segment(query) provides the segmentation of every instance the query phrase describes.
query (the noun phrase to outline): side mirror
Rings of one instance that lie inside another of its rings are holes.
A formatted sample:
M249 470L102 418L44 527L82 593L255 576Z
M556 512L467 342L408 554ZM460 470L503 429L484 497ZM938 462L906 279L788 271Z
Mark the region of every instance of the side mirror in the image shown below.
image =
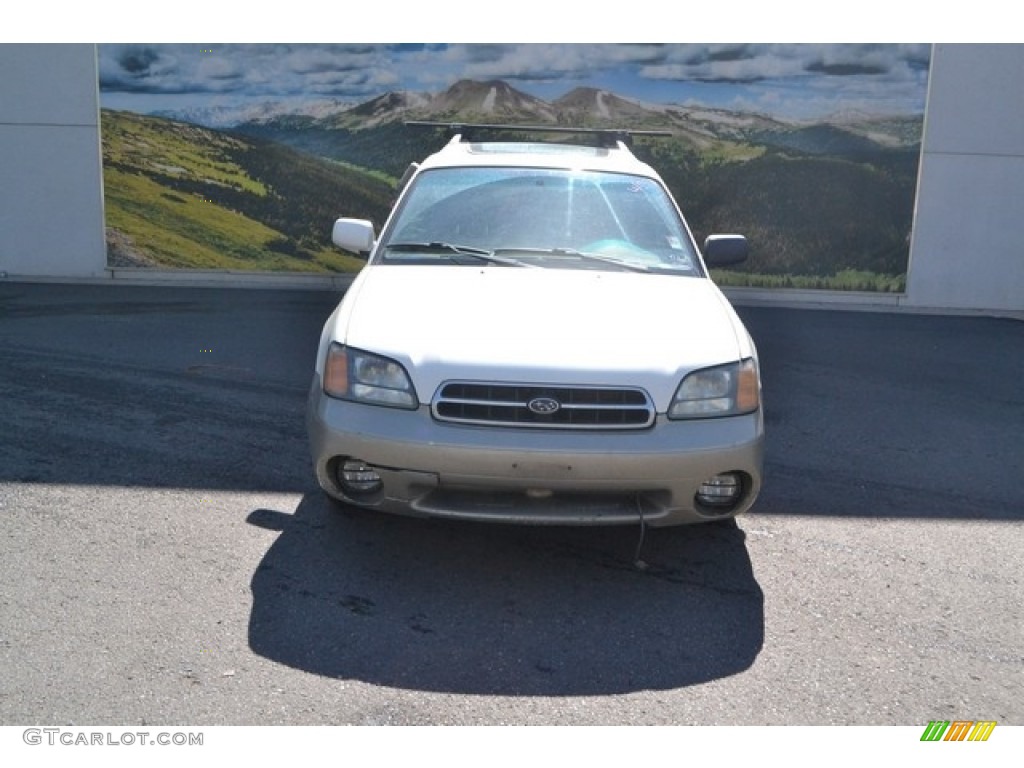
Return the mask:
M714 234L707 237L703 249L705 262L708 267L723 267L737 264L746 260L749 254L749 246L745 236L733 234Z
M334 224L332 232L332 240L335 245L347 251L361 255L367 255L372 249L375 242L375 233L371 221L359 219L339 218Z

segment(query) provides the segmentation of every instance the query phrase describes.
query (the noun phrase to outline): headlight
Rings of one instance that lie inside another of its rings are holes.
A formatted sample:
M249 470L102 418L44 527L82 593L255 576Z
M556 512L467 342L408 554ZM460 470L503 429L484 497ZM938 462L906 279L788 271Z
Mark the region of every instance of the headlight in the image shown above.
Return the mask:
M760 390L757 366L754 360L750 358L736 363L694 371L685 377L676 391L668 411L668 417L672 419L705 418L737 415L756 411L760 404Z
M402 365L390 359L347 347L333 342L329 348L324 369L323 385L325 393L332 397L374 404L411 409L415 409L419 404L408 375Z

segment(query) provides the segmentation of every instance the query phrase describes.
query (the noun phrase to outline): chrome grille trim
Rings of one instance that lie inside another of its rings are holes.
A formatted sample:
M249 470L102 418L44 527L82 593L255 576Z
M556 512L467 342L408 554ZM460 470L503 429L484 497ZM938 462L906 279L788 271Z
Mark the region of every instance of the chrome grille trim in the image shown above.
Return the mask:
M638 387L596 386L577 386L467 381L447 381L440 386L431 404L432 415L438 421L464 424L570 430L635 430L649 428L655 421L655 408L649 395ZM560 407L553 414L541 414L531 411L528 405L533 399L555 399Z

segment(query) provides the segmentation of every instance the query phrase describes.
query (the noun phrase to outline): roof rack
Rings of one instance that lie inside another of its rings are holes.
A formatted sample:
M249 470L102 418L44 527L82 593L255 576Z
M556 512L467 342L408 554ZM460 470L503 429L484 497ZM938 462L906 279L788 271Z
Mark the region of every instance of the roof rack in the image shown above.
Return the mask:
M508 131L538 133L549 133L587 135L596 137L601 147L615 147L619 141L630 147L635 136L658 137L670 137L672 132L661 130L642 130L615 128L595 128L543 125L495 124L435 121L406 121L405 126L418 127L446 128L449 139L459 135L463 141L472 141L480 132L495 131Z

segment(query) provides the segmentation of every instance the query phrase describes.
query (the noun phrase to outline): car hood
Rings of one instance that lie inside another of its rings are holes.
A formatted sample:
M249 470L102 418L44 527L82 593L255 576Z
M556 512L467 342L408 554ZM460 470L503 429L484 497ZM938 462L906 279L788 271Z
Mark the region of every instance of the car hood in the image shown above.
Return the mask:
M691 370L738 359L746 348L737 337L739 324L730 306L710 279L624 272L537 268L442 266L371 266L364 269L343 302L330 338L360 349L391 357L406 366L421 400L429 400L441 382L453 379L559 384L644 386L661 411L666 407L683 375Z

